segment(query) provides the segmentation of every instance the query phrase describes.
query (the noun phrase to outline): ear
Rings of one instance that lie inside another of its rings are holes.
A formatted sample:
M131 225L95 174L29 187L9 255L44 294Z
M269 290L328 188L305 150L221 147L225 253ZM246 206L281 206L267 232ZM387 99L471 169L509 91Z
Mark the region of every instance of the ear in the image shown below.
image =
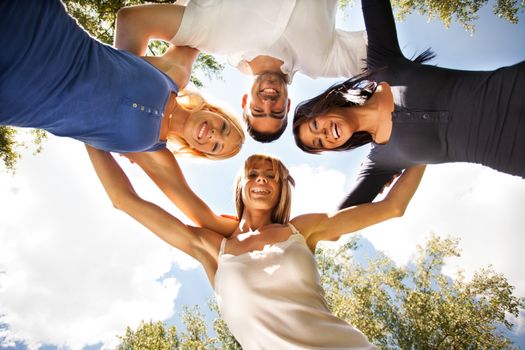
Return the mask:
M241 102L242 109L245 109L247 102L248 95L246 94L244 94L242 98L242 104Z
M287 114L289 112L291 105L291 101L292 100L288 99Z

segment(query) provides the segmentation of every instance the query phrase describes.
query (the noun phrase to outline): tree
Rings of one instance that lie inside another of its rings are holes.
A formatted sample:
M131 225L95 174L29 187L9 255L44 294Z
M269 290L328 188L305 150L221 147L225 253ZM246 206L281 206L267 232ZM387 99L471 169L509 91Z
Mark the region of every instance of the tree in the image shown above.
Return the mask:
M115 27L116 12L123 6L134 5L147 2L139 0L107 0L103 1L95 0L64 0L67 9L70 14L77 19L78 23L88 32L94 37L107 44L112 44ZM27 146L22 142L17 140L21 137L18 133L19 129L6 126L0 126L0 158L8 172L14 173L16 168L16 163L20 156L20 149ZM201 53L196 60L190 81L197 87L203 87L204 85L202 78L204 76L209 79L220 79L224 66L212 55ZM42 142L46 137L45 131L41 130L31 130L35 147L34 153L39 153L42 149ZM155 41L150 43L148 49L150 54L160 54L164 52L168 46L166 43ZM155 1L146 1L149 3L153 2L158 3L171 3L174 1L168 0L159 0Z
M469 33L473 33L475 29L474 22L478 17L479 10L488 3L488 0L391 0L393 6L397 11L397 19L402 20L408 15L414 12L427 16L429 20L437 18L443 22L446 27L449 27L453 18L463 26ZM493 9L493 13L497 16L515 24L519 22L518 13L525 11L525 2L517 0L496 0ZM344 10L347 7L353 5L354 0L339 0L339 7Z
M152 321L146 322L142 322L134 332L129 326L124 336L119 337L121 342L116 350L197 350L208 349L241 350L241 348L229 331L222 320L218 318L214 321L214 328L218 337L209 337L207 333L207 328L202 314L196 305L191 309L184 305L181 317L185 330L179 333L175 326L168 326L161 322L153 323ZM211 301L209 305L211 311L217 312L217 305Z
M446 258L460 256L457 239L438 237L432 234L425 247L418 247L418 256L411 267L397 267L393 261L382 255L363 266L352 261L351 251L356 247L355 239L337 250L320 250L319 263L327 298L333 312L365 333L374 344L386 349L512 349L512 342L504 334L502 329L512 330L513 324L506 318L507 313L516 317L523 308L525 299L513 295L514 287L509 284L505 277L489 267L476 272L470 281L466 281L461 271L453 280L441 273Z
M458 239L440 238L432 234L425 247L419 247L416 259L409 267L397 267L393 261L381 254L363 266L352 259L352 254L357 247L357 237L337 249L318 249L316 255L327 299L332 312L356 327L366 334L371 342L384 349L514 349L512 343L503 333L503 329L512 330L513 324L506 318L507 314L517 317L524 308L525 299L513 295L513 289L504 276L495 272L490 267L476 272L470 281L466 281L460 272L453 280L441 273L446 258L460 256ZM187 334L179 337L183 342L172 342L175 347L158 349L216 349L237 350L241 348L229 331L225 323L219 316L216 303L210 303L209 307L215 316L213 327L217 337L209 338L201 313L185 309L182 319L187 329ZM142 337L148 337L140 328L134 333L129 330L122 339L132 338L131 334L138 334ZM118 350L146 349L126 345ZM162 332L156 332L154 337L162 337L171 327ZM183 343L191 345L184 347Z

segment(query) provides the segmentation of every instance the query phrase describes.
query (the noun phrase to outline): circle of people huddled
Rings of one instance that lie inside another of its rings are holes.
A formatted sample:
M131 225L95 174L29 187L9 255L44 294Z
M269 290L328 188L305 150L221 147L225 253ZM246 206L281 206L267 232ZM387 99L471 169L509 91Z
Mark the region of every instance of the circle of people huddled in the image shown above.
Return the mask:
M366 31L348 32L335 27L337 0L235 0L191 0L186 6L175 4L153 4L125 7L118 11L114 48L90 37L66 11L60 0L9 0L0 2L0 47L4 47L0 62L0 125L36 128L84 142L96 172L113 205L133 217L167 243L200 261L214 290L222 317L243 349L375 349L359 330L330 313L324 296L313 252L320 241L336 241L343 235L403 214L418 186L426 164L453 162L478 163L509 174L525 177L525 61L492 71L467 71L442 68L424 63L435 54L427 50L414 59L407 59L400 50L390 0L361 0ZM270 142L280 137L286 128L290 106L287 89L296 71L311 77L347 77L317 96L299 103L293 114L292 130L297 146L305 152L347 151L371 143L355 185L335 214L305 214L290 219L293 178L281 160L261 153L249 156L235 181L236 219L215 214L189 187L175 157L184 153L217 160L237 155L245 139L244 129L258 142ZM194 61L200 51L227 56L229 62L242 72L254 76L251 90L242 97L242 121L222 107L209 103L198 91L187 88ZM187 225L158 206L141 198L110 152L121 153L140 166L177 207L193 221L194 226ZM171 44L163 56L145 56L149 39L164 40ZM402 174L382 200L373 202L378 193L398 174ZM267 273L269 267L279 265L279 270Z

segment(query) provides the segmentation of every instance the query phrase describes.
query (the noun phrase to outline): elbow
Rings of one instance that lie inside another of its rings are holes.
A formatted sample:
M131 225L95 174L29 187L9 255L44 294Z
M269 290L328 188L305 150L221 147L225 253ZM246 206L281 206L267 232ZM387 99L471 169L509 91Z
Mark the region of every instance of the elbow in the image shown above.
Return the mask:
M390 206L390 210L389 208L391 218L402 217L405 213L407 206L399 203L392 203Z
M127 212L127 208L129 207L130 203L130 199L129 197L125 195L115 194L110 194L109 196L112 204L114 208L122 211Z
M117 11L116 16L116 22L119 27L119 29L121 29L123 24L124 25L130 22L132 16L131 16L133 9L129 7L122 7Z

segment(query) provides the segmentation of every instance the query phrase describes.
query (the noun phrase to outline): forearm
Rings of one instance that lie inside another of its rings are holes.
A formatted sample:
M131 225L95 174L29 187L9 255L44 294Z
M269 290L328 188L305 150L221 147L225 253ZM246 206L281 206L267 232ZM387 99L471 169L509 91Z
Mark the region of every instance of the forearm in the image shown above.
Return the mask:
M149 39L158 39L168 41L172 39L178 31L185 11L185 7L177 4L147 4L124 7L118 11L117 16L114 45L118 49L126 50L139 56L145 56Z
M397 213L397 216L402 216L404 213L409 203L416 191L424 173L426 166L424 165L419 165L406 169L386 196L384 200L386 202L391 206L392 210Z
M228 237L235 228L237 224L234 220L223 218L215 214L203 200L192 190L187 182L181 169L172 153L166 149L155 152L127 154L127 157L139 165L169 199L193 222L200 227L206 228L219 233Z
M145 56L149 40L149 36L144 27L138 26L134 19L133 14L135 10L134 7L124 7L117 12L115 28L114 47L130 52L138 56Z
M186 46L180 47L172 46L161 56L145 56L144 58L158 69L160 70L170 77L177 85L181 89L185 88L189 82L194 61L199 54L199 50Z
M134 190L129 180L126 175L110 153L98 150L86 145L87 151L96 173L110 199L115 207L123 211L149 229L160 238L176 248L180 249L193 256L194 252L194 245L198 240L189 227L158 206L139 197Z
M128 178L121 168L110 153L96 149L88 145L86 145L87 152L97 175L111 201L115 207L120 207L122 202L136 194Z
M308 220L303 233L308 238L310 246L315 246L319 240L337 240L342 234L353 232L395 217L402 216L417 188L426 166L422 165L407 169L399 179L384 199L378 202L361 204L341 210L332 214L318 214L304 215L302 220Z

